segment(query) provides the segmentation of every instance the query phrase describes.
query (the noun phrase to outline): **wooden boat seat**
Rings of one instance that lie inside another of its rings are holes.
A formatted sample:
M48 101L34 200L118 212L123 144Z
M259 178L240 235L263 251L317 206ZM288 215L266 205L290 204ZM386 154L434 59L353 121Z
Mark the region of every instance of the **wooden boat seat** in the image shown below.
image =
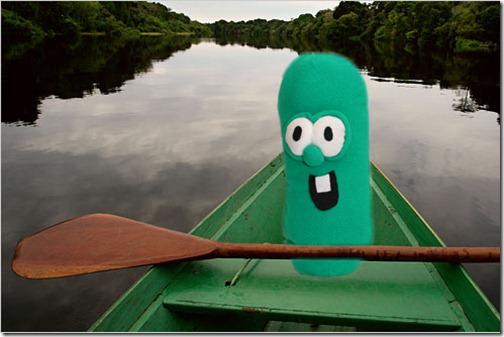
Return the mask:
M162 265L153 267L89 330L93 331L186 332L247 332L270 331L299 332L322 331L412 331L421 332L436 331L500 331L499 315L460 265L398 262L364 262L355 273L339 277L325 278L299 275L293 268L290 260L254 260L248 264L234 286L225 286L245 264L243 259L197 261ZM222 242L284 243L282 229L283 202L286 189L281 154L227 199L190 233ZM443 246L442 241L379 169L373 164L371 181L375 232L374 243L378 245Z
M362 331L475 331L454 296L431 263L388 262L363 262L357 271L348 275L328 278L299 275L294 269L290 260L256 260L249 264L234 286L225 286L244 265L244 259L223 260L189 262L165 290L163 302L167 316L176 315L178 320L185 314L188 322L199 321L191 326L210 331L216 326L222 328L222 320L229 324L230 331L256 331L261 323L267 330L271 322L303 322L309 324L337 326ZM373 165L374 179L371 183L374 209L376 244L411 245L420 245L407 225L419 227L417 236L430 245L439 244L434 235L412 208L379 173ZM270 183L260 184L259 192L267 188L267 192L261 194L266 198L261 205L248 201L232 216L216 233L199 232L195 234L229 242L283 242L281 226L270 226L281 221L281 209L270 199L276 193L282 193L285 184L279 170L268 177ZM241 316L236 322L246 322L250 316L251 326L233 326L233 315ZM264 219L263 223L254 221L255 227L249 224L248 219ZM205 318L213 315L220 324L216 324ZM294 326L295 331L300 331L300 326ZM390 197L395 202L395 206L391 204ZM276 169L274 164L269 169Z
M426 263L391 262L363 262L357 271L349 275L326 278L322 277L304 276L297 273L289 260L254 260L245 269L234 286L225 285L244 264L244 260L221 261L217 259L189 263L174 283L167 288L165 293L164 306L174 312L211 315L223 315L220 319L231 320L232 315L252 315L261 317L266 321L302 322L350 327L357 326L367 331L402 331L414 329L420 331L457 331L463 326L471 331L471 326L462 315L457 315L461 310L452 295L441 280L436 279L432 264Z

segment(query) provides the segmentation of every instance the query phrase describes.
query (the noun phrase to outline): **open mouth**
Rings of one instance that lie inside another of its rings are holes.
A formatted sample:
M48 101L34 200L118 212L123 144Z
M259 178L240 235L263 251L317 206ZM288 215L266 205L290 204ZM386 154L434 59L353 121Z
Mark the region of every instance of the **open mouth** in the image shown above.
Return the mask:
M317 208L318 209L323 211L328 210L332 208L338 203L339 195L335 171L332 171L327 174L320 176L309 175L309 192L312 200Z

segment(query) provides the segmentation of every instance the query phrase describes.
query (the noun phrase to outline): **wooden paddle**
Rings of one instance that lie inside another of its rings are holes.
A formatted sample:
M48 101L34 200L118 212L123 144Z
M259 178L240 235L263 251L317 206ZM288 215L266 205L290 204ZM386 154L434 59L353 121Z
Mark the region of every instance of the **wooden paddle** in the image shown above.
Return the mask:
M104 214L94 214L75 218L52 226L22 240L18 243L12 263L12 268L16 274L26 278L35 279L53 278L132 267L178 261L195 260L215 258L250 258L273 259L308 258L356 258L379 261L420 261L460 263L465 262L500 262L500 247L476 248L417 247L397 246L301 246L278 244L243 244L219 242L146 224L117 216Z

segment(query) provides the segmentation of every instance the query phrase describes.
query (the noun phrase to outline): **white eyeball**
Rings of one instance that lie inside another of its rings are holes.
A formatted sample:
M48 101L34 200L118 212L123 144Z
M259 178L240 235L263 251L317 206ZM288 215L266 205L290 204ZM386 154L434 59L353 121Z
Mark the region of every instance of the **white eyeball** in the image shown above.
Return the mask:
M312 140L312 133L313 125L310 120L306 118L301 117L295 119L291 121L287 127L285 135L285 140L291 151L295 155L300 156L303 154L304 148L310 144Z
M339 118L331 116L324 116L316 121L313 127L313 143L320 148L325 157L332 157L337 155L343 147L345 140L345 127L343 122Z

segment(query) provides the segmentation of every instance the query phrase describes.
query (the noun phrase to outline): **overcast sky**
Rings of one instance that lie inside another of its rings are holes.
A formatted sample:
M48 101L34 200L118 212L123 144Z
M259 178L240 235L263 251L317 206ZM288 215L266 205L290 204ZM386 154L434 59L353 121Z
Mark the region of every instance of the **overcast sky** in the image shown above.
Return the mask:
M183 13L192 19L204 23L211 23L223 19L227 21L245 21L258 18L270 20L275 18L285 20L296 18L301 14L310 13L314 15L320 10L329 8L334 9L340 1L289 1L285 0L277 1L270 0L250 1L220 0L222 1L202 0L190 0L186 1L180 0L166 0L160 2L177 13Z

